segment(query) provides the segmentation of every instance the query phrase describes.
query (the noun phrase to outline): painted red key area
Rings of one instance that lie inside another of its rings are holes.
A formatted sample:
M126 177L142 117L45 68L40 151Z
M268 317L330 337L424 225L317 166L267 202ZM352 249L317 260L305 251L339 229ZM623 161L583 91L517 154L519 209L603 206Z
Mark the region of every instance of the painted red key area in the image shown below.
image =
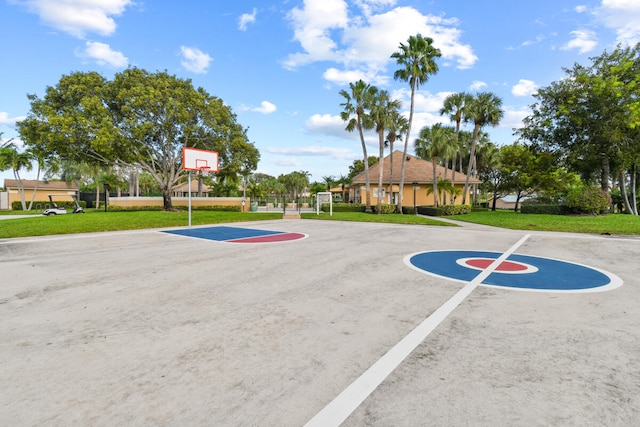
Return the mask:
M494 271L522 271L527 270L527 266L521 264L508 261L503 261ZM495 260L491 259L479 258L477 259L472 259L465 262L469 266L481 269L485 269L489 267Z

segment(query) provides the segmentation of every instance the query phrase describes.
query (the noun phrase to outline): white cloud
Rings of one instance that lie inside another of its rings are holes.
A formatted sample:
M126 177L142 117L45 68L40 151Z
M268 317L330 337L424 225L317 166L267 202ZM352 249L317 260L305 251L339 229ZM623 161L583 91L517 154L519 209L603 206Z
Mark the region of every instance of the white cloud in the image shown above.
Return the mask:
M511 92L515 96L521 97L523 96L527 96L531 95L537 91L538 85L533 81L524 79L520 79L518 84L513 86Z
M312 156L310 157L325 156L337 160L348 160L353 159L356 154L354 151L348 148L340 148L325 146L308 146L304 147L280 148L266 148L267 153L291 156L293 155L298 156Z
M37 14L43 22L50 26L82 39L88 33L95 33L105 36L112 35L116 28L116 24L112 17L121 15L127 7L133 5L133 0L29 0L24 2L32 13Z
M199 49L185 46L181 46L181 54L183 58L181 62L182 66L189 71L199 74L205 74L212 60L211 56L203 52Z
M487 87L487 83L480 81L476 81L473 81L471 85L469 86L469 90L473 91L477 91L485 87Z
M412 7L395 7L396 0L359 0L354 3L362 9L360 14L351 10L349 15L346 0L305 0L304 7L292 9L288 16L294 31L294 39L300 43L302 51L289 55L283 63L285 68L292 69L311 63L321 61L331 61L344 65L342 72L333 66L325 72L325 76L329 81L339 83L347 81L349 75L366 76L369 83L380 79L379 75L385 74L387 65L392 62L389 55L398 50L399 40L406 41L409 36L419 33L434 40L434 46L441 50L442 57L439 61L445 65L454 65L459 69L470 68L478 59L469 45L459 42L462 34L458 28L459 22L455 19L447 19L440 16L424 15Z
M311 133L334 136L336 137L349 139L358 138L357 131L349 132L345 130L347 124L343 121L339 115L321 114L315 114L305 121L305 126L306 130Z
M578 50L580 54L586 53L592 51L596 47L597 43L596 36L595 32L588 30L577 30L569 32L574 38L560 48L563 50L579 49Z
M306 0L302 9L296 7L290 11L288 17L294 27L294 37L301 45L305 53L291 54L284 64L286 68L292 68L316 61L327 60L338 60L340 55L335 50L336 44L331 37L331 31L335 29L344 29L348 26L347 5L344 0Z
M326 70L323 74L324 79L332 83L339 85L347 85L351 82L362 80L373 85L384 86L388 84L390 77L387 75L382 75L370 70L346 70L342 71L332 67Z
M523 119L531 114L531 110L527 107L513 108L515 107L504 106L504 116L499 125L500 128L514 129L515 128L523 128Z
M617 35L617 42L627 45L632 45L640 41L640 27L637 22L640 22L640 3L636 0L602 0L601 6L596 10L596 16L609 28L613 29Z
M8 113L6 112L0 112L0 125L6 125L13 126L19 121L26 119L26 116L9 117Z
M110 46L104 43L87 41L85 44L85 49L81 51L76 51L76 55L82 57L90 58L96 61L100 65L107 65L114 68L125 68L128 64L128 58L126 57L120 52L112 50Z
M251 111L257 112L263 114L270 114L276 111L277 109L276 105L275 105L268 101L262 101L260 107L252 108Z
M238 29L242 31L246 31L247 27L248 24L255 23L256 19L257 11L256 7L255 9L254 7L251 14L245 13L240 16L238 24Z

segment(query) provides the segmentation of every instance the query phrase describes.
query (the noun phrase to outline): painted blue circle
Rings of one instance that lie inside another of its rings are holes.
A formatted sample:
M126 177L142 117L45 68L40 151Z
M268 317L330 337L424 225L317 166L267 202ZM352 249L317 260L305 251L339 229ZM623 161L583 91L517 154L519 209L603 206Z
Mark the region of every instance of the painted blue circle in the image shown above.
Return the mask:
M480 283L484 285L532 290L569 291L586 291L608 286L618 287L623 282L615 276L607 272L582 265L554 259L515 254L511 254L506 260L530 265L537 268L537 271L527 271L520 273L493 271ZM476 251L461 251L443 251L423 252L410 256L409 263L414 267L426 273L451 279L468 282L474 280L481 272L477 269L464 266L457 263L458 259L473 258L485 258L494 260L503 255L498 252Z

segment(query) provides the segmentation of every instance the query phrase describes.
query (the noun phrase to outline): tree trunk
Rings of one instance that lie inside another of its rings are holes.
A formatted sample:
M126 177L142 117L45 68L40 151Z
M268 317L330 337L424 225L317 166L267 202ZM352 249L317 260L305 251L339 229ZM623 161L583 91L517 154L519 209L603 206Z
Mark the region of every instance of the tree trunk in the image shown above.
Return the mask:
M379 154L379 166L378 187L377 210L376 214L381 214L382 194L383 177L384 165L384 131L382 128L379 132L379 147L380 145Z
M433 172L432 177L433 181L432 183L433 189L434 207L439 207L439 199L437 183L436 167L437 157L432 157L432 166Z
M370 193L370 182L369 173L368 156L366 148L366 144L364 138L360 117L358 117L358 129L362 147L364 158L364 163L365 185L365 197L366 203L365 208L365 212L369 213L371 212Z
M171 190L168 186L164 186L162 190L164 211L173 211L171 195Z
M601 188L603 191L608 192L609 190L609 182L610 170L609 157L605 154L603 154L602 157L601 183Z
M411 88L410 111L407 130L404 141L403 158L402 156L401 166L399 188L399 200L398 209L400 214L402 214L403 200L403 192L405 176L406 160L407 158L408 146L411 133L414 111L414 103L416 87L415 79L412 79L410 84Z
M463 192L462 204L466 204L466 199L469 188L469 180L473 170L474 165L475 151L477 141L478 133L480 129L480 126L476 125L473 132L470 150L468 170L465 180L465 184Z

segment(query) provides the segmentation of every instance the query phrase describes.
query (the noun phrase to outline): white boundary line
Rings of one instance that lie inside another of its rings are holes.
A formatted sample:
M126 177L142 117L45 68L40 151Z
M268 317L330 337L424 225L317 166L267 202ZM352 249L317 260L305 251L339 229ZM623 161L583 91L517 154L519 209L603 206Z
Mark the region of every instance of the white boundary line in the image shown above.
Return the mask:
M528 233L492 263L420 324L377 361L309 421L304 427L322 427L339 426L396 368L425 339L471 292L520 246L532 235Z

